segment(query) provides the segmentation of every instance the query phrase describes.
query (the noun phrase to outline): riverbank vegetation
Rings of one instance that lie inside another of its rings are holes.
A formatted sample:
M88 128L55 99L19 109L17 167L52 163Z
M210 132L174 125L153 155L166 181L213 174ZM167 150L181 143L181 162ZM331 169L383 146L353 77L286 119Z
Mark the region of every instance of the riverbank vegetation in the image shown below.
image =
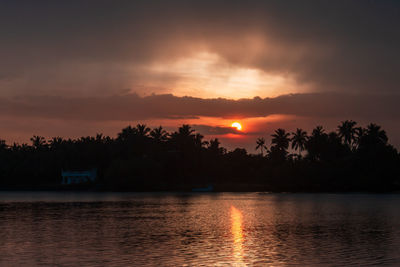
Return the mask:
M56 137L48 140L40 136L33 136L30 144L17 144L7 145L4 140L0 140L0 187L10 189L43 188L58 189L61 181L61 170L82 170L98 168L98 180L89 188L99 190L146 191L185 190L212 184L216 191L274 191L307 192L396 191L400 189L400 156L396 149L388 143L388 137L381 127L372 123L365 127L358 127L355 121L347 121L341 122L336 131L328 132L321 126L316 126L310 134L298 128L293 134L283 129L277 129L273 135L271 144L267 144L264 138L258 138L254 145L259 153L250 155L245 149L239 148L229 151L222 147L218 139L207 140L188 125L184 125L170 134L161 127L151 129L141 123L134 127L128 126L121 131L115 139L99 134L93 137L83 137L75 140Z

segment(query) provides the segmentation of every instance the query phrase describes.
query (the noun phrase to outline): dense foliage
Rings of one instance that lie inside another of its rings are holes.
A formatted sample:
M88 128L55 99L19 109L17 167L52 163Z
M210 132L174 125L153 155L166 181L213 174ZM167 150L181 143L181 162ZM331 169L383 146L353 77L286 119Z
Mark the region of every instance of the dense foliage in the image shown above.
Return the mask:
M59 188L61 180L61 170L84 170L94 168L98 168L98 181L89 188L100 190L188 190L192 188L212 184L217 191L392 191L400 189L400 157L396 149L388 143L388 138L384 130L376 124L370 124L366 128L358 127L354 121L343 121L336 132L326 133L322 126L317 126L310 135L298 128L294 133L289 133L283 129L277 129L273 135L271 145L267 146L264 138L257 139L255 146L260 153L256 155L247 153L245 149L238 148L228 152L217 139L205 141L203 137L188 125L184 125L175 132L169 134L161 127L152 130L145 125L140 124L135 127L128 126L119 133L117 138L111 138L99 134L94 137L84 137L74 140L57 137L47 140L40 136L32 136L32 145L22 144L6 145L5 141L0 140L0 187L5 188Z

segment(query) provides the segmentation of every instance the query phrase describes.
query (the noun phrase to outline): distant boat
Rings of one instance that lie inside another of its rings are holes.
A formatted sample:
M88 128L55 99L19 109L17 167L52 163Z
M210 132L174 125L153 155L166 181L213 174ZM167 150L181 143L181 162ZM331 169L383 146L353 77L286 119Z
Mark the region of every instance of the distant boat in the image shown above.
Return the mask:
M203 187L195 188L192 189L192 192L210 192L214 191L214 189L213 185L208 185L207 187Z

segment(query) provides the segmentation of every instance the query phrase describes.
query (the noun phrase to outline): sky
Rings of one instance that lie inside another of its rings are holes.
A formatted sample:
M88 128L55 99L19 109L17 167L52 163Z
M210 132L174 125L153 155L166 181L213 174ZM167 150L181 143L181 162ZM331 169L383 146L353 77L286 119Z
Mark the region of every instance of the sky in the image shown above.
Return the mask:
M269 143L271 134L279 127L293 132L298 126L310 132L317 124L334 131L341 121L352 119L365 127L370 121L382 125L387 132L391 143L400 148L400 113L397 108L400 98L400 1L219 1L104 1L100 0L36 1L2 0L0 4L0 138L11 142L28 143L32 135L73 138L101 133L115 137L124 126L144 123L152 127L162 125L171 132L183 124L190 124L207 138L219 138L228 149L243 147L254 153L255 141L258 137L265 137ZM229 126L236 120L243 125L243 131L239 133Z

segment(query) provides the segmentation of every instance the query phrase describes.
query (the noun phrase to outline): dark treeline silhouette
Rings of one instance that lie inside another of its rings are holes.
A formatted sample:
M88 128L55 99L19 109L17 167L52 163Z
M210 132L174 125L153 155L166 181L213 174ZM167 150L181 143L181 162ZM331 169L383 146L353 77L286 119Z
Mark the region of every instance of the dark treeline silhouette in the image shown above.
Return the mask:
M61 170L85 170L97 167L99 179L89 188L99 190L125 190L138 191L187 190L212 184L216 191L288 191L295 192L308 191L316 192L339 191L397 191L400 187L400 157L396 149L388 143L388 138L384 130L376 124L370 124L365 128L357 126L356 122L347 120L341 123L335 132L326 132L321 126L317 126L309 135L301 129L297 129L293 134L278 128L272 136L271 144L267 145L264 138L258 138L254 146L260 154L249 154L245 149L237 148L229 152L221 146L218 139L207 140L188 125L184 125L175 132L168 133L161 126L152 130L141 123L134 127L129 126L121 130L116 139L99 134L94 137L84 137L74 140L57 137L47 140L40 136L32 136L32 145L22 144L6 145L6 141L0 140L0 186L4 189L33 189L37 188L60 189Z

